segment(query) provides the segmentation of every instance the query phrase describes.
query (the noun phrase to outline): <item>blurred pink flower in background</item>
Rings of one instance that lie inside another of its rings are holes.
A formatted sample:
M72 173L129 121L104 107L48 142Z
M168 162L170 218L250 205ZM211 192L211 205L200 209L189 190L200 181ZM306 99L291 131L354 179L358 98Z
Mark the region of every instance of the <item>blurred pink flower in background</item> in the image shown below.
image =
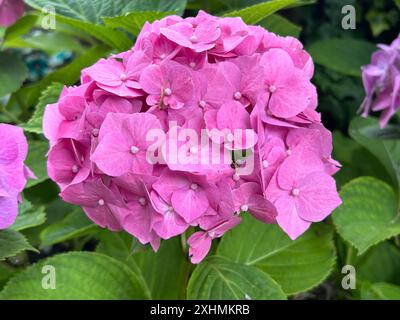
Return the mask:
M390 45L378 44L379 49L372 56L370 65L363 66L362 71L362 76L364 87L366 92L366 96L360 108L362 116L366 117L372 111L381 111L380 126L383 127L388 123L390 119L400 108L400 34Z
M22 0L0 0L0 26L8 27L16 22L18 18L22 16L24 12L24 1Z

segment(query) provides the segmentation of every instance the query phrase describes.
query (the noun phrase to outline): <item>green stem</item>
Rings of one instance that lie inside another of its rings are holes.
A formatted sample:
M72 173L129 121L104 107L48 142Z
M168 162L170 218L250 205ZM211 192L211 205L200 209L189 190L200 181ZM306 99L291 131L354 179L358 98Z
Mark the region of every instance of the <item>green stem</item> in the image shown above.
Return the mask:
M0 111L13 121L15 123L19 123L19 119L14 115L8 111L2 103L0 103Z

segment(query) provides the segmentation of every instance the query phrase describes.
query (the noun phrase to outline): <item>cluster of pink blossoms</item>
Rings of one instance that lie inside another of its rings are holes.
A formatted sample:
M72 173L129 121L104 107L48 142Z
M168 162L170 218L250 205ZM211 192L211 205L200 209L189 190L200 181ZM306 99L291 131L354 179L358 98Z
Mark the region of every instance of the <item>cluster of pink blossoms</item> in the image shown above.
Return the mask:
M14 222L17 216L18 210L18 202L22 200L20 195L25 185L28 178L36 178L30 170L24 163L27 153L28 147L26 139L21 128L7 124L0 124L0 229L5 229L11 226Z
M82 206L87 215L97 224L113 231L125 230L144 244L149 243L156 251L161 240L179 235L192 226L199 229L187 239L192 263L199 263L207 254L213 241L241 222L241 214L249 213L262 222L277 223L294 240L314 222L321 221L341 203L332 176L340 165L331 158L332 144L330 132L324 128L316 111L317 93L310 80L313 74L313 62L297 39L290 37L280 37L260 27L247 25L239 18L218 18L201 11L195 18L167 17L151 24L146 22L132 50L99 61L82 72L81 85L64 89L58 103L47 106L44 117L44 131L51 147L48 156L48 174L61 187L61 196L65 201ZM174 157L170 145L179 145L178 155ZM191 133L181 139L181 132ZM201 141L190 136L202 137Z
M371 60L370 64L362 68L362 76L364 87L366 92L366 96L361 106L362 116L367 117L370 111L382 111L380 121L380 126L383 127L388 123L390 119L400 108L400 35L389 45L382 44L378 45L380 49L373 54Z

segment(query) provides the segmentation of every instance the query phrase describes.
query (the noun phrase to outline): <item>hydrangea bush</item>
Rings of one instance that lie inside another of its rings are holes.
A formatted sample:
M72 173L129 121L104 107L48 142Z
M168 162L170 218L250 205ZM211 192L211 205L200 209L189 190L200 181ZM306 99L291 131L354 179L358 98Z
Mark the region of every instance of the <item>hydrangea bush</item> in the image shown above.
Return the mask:
M400 228L399 209L400 171L399 54L399 6L393 1L318 1L318 6L299 0L246 1L72 0L0 0L0 207L0 299L201 299L400 299ZM46 58L69 56L45 73ZM357 3L357 21L341 10ZM356 29L339 29L339 25L356 23Z
M10 227L14 222L18 213L18 202L22 202L21 194L28 178L35 178L33 173L24 163L27 155L28 147L27 142L22 129L18 127L1 123L0 126L0 230Z
M61 188L61 197L67 202L82 206L89 218L100 226L115 231L125 230L144 244L150 243L156 251L161 241L182 234L191 226L199 229L188 238L192 263L199 263L210 249L212 239L219 237L239 223L244 212L248 212L261 222L278 224L292 239L296 239L314 222L323 221L341 202L332 176L340 166L332 157L332 134L323 126L317 108L317 93L311 81L314 69L312 60L299 41L292 37L280 37L260 27L247 25L239 18L218 18L201 11L194 19L171 16L144 25L132 49L99 61L82 71L80 86L65 87L58 102L47 106L44 117L44 132L51 145L47 166L49 175Z

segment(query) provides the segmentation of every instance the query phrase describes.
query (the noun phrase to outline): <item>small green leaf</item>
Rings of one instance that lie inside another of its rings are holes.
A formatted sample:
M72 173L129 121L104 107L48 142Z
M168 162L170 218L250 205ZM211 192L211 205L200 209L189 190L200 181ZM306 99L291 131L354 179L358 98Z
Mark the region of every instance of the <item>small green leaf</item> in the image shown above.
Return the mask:
M30 119L27 123L22 125L23 129L26 131L40 134L44 131L42 131L42 123L44 111L47 104L51 104L57 102L60 94L64 86L63 84L59 83L53 83L43 91L36 106L34 113Z
M188 287L188 299L199 300L263 300L282 300L286 298L285 294L277 283L269 276L265 273L254 267L233 262L228 259L218 256L214 256L208 258L198 265L191 276Z
M241 17L245 23L250 24L255 24L259 22L263 19L284 8L297 3L300 0L273 0L265 2L259 3L249 7L242 9L229 12L223 15L226 17Z
M376 48L374 44L362 40L350 39L329 39L316 42L311 45L308 50L310 54L316 63L328 68L346 75L361 77L361 66L368 64L370 61L372 52L376 50Z
M107 17L103 18L104 22L108 27L113 28L122 28L132 34L136 36L138 35L145 22L152 22L174 13L172 12L137 12L135 11L122 16L114 17Z
M367 284L363 285L361 289L361 299L364 300L400 300L400 287L389 283L375 283L371 285Z
M14 54L6 52L0 52L0 98L10 93L14 92L20 88L26 78L27 78L28 72L26 65Z
M62 220L58 222L52 224L47 227L40 233L41 245L42 248L58 243L89 234L94 232L98 230L98 227L89 220L84 212L80 208L76 208L74 211L69 214Z
M343 204L334 211L333 216L333 220L337 230L344 240L348 241L357 249L359 254L363 254L368 248L380 242L396 235L400 234L400 217L397 206L395 194L392 188L385 183L377 179L370 177L362 177L351 181L344 186L340 192Z
M302 29L299 25L293 23L280 15L276 14L273 14L262 20L259 24L263 27L269 31L277 34L281 36L288 36L299 37Z
M332 237L332 230L328 226L321 224L312 226L311 229L294 241L289 238L277 225L270 225L261 223L251 217L246 216L240 225L231 231L224 235L218 248L217 254L229 258L235 262L257 267L271 276L282 288L287 295L293 294L308 290L314 287L323 281L330 273L335 261L335 252Z
M69 253L57 255L48 259L44 260L20 273L11 279L0 294L0 299L5 300L92 300L98 299L105 300L121 300L144 299L150 298L140 277L124 264L115 259L98 253L80 252ZM55 289L47 288L43 288L42 281L45 281L42 266L50 266L54 268L55 276Z
M8 229L9 230L0 230L0 261L10 257L12 257L24 250L38 251L30 245L24 236L20 233L16 231Z
M382 163L391 177L397 189L400 190L400 140L393 138L390 134L389 136L383 132L379 137L378 129L379 131L379 120L372 118L354 118L350 124L349 131L351 137L368 150ZM387 129L393 132L391 125Z
M19 231L38 226L42 224L46 221L46 217L43 205L38 207L32 205L30 202L24 199L23 203L19 207L19 213L15 222L11 227L12 230Z
M34 173L37 179L29 179L25 187L28 188L38 184L48 179L46 165L46 155L48 151L48 143L44 141L40 140L29 140L28 143L29 148L27 157L25 163Z

